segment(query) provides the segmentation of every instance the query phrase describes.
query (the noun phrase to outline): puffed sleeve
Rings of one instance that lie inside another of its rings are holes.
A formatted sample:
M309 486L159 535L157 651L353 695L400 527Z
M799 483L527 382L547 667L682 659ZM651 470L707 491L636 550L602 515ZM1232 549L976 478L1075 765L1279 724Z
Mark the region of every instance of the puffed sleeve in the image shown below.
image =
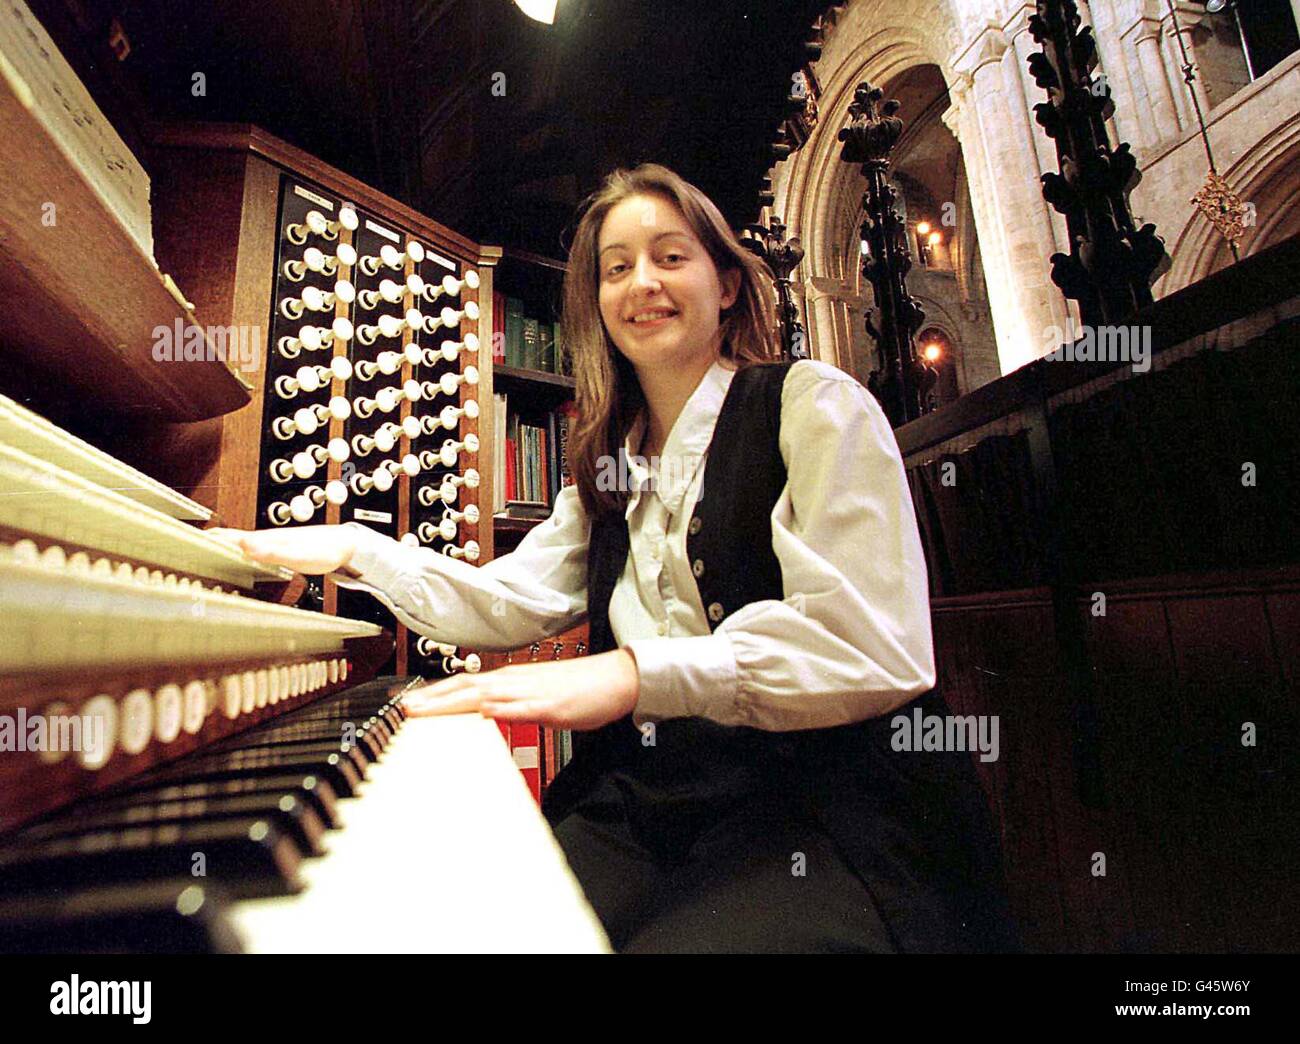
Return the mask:
M710 636L632 640L627 646L637 660L642 692L636 710L637 721L689 716L776 731L828 727L886 714L934 686L935 676L926 565L901 457L890 424L873 396L849 375L825 363L803 360L791 369L783 386L780 449L789 479L771 514L773 548L783 571L784 599L753 602L728 616Z
M332 574L340 586L367 591L384 603L404 625L436 641L486 651L507 651L564 631L582 622L587 612L586 579L590 525L574 485L560 490L551 517L528 532L515 550L478 567L427 548L413 548L359 524L347 524L358 529L359 547L349 566L357 577Z

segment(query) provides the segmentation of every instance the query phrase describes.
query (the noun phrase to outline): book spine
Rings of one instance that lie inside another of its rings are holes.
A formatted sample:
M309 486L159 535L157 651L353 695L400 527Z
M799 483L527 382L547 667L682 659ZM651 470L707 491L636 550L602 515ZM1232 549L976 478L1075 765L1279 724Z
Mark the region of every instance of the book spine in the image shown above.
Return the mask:
M551 410L547 416L547 445L548 485L547 483L548 503L554 504L560 488L558 461L557 411Z
M556 373L555 349L553 333L554 327L550 322L539 322L540 356L540 369L546 373Z
M493 290L492 356L494 365L505 365L505 336L506 304L505 295L497 290Z
M518 298L506 297L505 345L505 365L518 368L523 367L523 322L522 303Z
M528 369L541 370L540 325L537 319L526 316L523 320L522 336L523 340L523 365Z
M558 469L559 471L561 488L574 484L569 458L569 437L571 425L576 410L572 403L565 403L557 412Z
M538 427L537 431L538 455L538 482L539 498L549 504L553 503L550 488L549 449L548 432L544 429Z

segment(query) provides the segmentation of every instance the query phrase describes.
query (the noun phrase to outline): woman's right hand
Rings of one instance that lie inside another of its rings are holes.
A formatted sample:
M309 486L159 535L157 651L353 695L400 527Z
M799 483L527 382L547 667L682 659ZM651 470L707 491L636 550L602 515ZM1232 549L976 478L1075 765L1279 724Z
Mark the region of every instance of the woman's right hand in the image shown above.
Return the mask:
M248 531L221 528L207 530L207 534L237 546L250 559L257 562L284 566L301 573L313 575L333 572L347 567L357 549L356 533L352 527L340 525L317 525L283 529Z

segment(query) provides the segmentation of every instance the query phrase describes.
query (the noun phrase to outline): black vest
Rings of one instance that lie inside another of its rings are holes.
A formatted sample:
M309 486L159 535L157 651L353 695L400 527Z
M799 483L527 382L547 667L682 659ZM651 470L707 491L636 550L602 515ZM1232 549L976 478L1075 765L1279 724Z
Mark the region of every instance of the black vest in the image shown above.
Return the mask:
M830 835L871 892L900 951L975 951L1016 949L1002 894L997 846L968 753L893 752L889 716L835 728L782 732L723 726L700 717L665 720L643 733L628 716L592 732L574 734L574 757L547 789L543 810L553 825L572 811L603 777L613 777L634 830L667 860L684 854L699 833L734 805L760 795L788 803ZM782 388L791 363L753 365L736 372L721 409L707 455L703 485L688 528L687 549L711 632L735 610L756 600L784 598L781 569L772 547L770 516L788 478L778 445ZM616 648L607 608L630 549L626 520L620 512L593 519L588 556L588 615L592 655ZM916 702L928 714L948 713L934 689Z

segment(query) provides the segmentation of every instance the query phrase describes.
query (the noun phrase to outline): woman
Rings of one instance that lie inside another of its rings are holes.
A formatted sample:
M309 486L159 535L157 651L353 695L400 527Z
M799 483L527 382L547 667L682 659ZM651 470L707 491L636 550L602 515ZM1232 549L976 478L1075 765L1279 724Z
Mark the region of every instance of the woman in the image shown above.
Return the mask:
M777 364L773 286L766 267L740 244L708 197L660 165L615 172L589 201L576 231L565 283L565 328L576 371L579 420L569 445L576 485L561 490L550 521L532 530L515 551L479 568L425 549L410 549L356 524L240 535L248 556L314 573L335 571L341 583L375 593L408 626L439 641L481 649L513 649L589 620L592 656L449 678L407 697L414 714L478 711L493 718L575 729L575 756L547 791L543 810L614 945L622 951L816 951L981 950L1014 948L999 890L996 851L967 753L893 751L888 717L917 698L927 713L944 713L934 682L926 571L902 464L889 425L874 399L846 373L817 361Z

